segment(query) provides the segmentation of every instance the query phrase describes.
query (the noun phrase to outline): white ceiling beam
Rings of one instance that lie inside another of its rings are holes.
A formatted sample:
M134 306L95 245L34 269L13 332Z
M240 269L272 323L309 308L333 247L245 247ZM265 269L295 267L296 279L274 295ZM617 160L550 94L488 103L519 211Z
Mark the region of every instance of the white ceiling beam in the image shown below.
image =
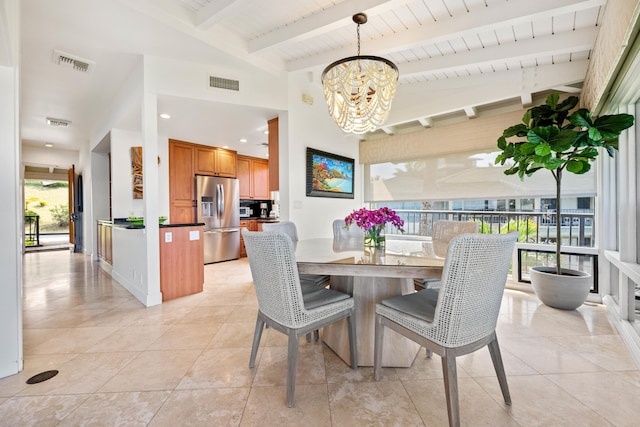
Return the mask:
M236 12L240 8L247 4L256 1L254 0L212 0L196 13L194 23L197 28L201 30L206 30L210 28L223 20L227 17Z
M389 135L393 135L395 134L394 127L390 126L383 126L380 128L385 134Z
M521 69L432 81L416 84L399 85L393 105L385 126L391 126L412 121L418 121L422 118L458 112L470 105L476 107L513 99L515 94L523 93L523 91L539 92L551 89L558 86L571 85L583 81L586 72L588 60L560 64L539 66L534 69ZM464 97L460 97L460 93L464 93Z
M520 95L521 101L522 106L526 108L531 107L533 104L532 93L530 92L525 92Z
M477 50L462 52L445 56L414 61L398 65L401 78L405 78L428 73L452 73L456 70L463 70L472 67L476 69L497 62L515 62L519 60L526 61L544 56L568 54L574 52L589 51L593 46L597 33L597 27L593 27L564 33L539 37L507 44L493 46Z
M466 106L465 108L464 106L464 111L468 118L471 119L476 118L477 116L477 112L475 107L471 106Z
M422 118L418 118L418 122L425 128L429 128L432 127L433 123L433 120L429 117L424 117Z
M346 1L324 10L294 22L249 42L249 53L255 53L267 49L273 48L284 43L297 42L326 33L353 23L352 16L357 13L364 12L371 16L384 12L412 0L358 0L356 1Z
M397 33L390 37L385 36L374 40L369 40L363 45L364 50L363 54L374 54L381 55L413 48L420 45L442 42L456 38L473 36L486 31L493 31L497 28L509 27L526 22L579 11L599 7L605 4L607 0L538 0L534 2L511 2L501 3L498 10L494 7L486 7L449 20L445 19L429 25L420 26L413 29ZM330 63L342 57L353 56L353 45L290 62L287 69L292 71L316 67Z
M577 94L581 93L582 89L581 88L563 85L564 86L557 86L552 89L561 92L569 93L573 94Z

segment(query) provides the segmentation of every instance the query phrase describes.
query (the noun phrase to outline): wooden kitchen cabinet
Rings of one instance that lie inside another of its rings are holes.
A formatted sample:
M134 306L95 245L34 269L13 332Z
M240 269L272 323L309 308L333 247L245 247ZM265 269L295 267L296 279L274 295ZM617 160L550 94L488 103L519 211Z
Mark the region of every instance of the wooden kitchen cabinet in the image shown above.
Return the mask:
M163 301L169 300L203 291L204 277L204 263L203 226L176 226L174 227L161 227L159 231L160 273L160 287Z
M279 141L278 116L268 121L268 129L269 133L268 137L269 167L269 191L279 191Z
M250 231L258 231L257 228L257 220L240 220L240 229L247 229ZM247 255L241 231L240 238L240 257L246 257Z
M200 146L195 146L195 173L197 174L235 178L237 175L237 155L235 151L220 148Z
M237 166L239 185L240 199L266 200L270 200L269 179L270 162L264 159L238 155L237 158Z
M97 245L98 258L111 265L113 264L112 257L112 225L105 223L99 221L97 229L98 234Z
M194 188L194 148L193 144L183 142L169 139L169 187L170 209L170 222L175 224L184 223L192 223L195 221Z
M196 220L195 209L195 174L235 178L237 174L237 152L221 148L204 146L187 142L169 139L169 186L170 208L170 222L174 224L187 223L192 223Z

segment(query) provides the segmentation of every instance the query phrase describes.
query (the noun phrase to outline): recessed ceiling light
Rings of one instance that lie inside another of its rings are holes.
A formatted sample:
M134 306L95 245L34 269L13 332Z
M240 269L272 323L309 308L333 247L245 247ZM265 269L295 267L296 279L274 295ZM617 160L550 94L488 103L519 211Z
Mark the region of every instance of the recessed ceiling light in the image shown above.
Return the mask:
M266 129L264 132L265 135L268 135L269 133L268 129L267 131Z
M247 141L247 139L243 138L241 139L240 140L241 143L246 143Z
M161 113L160 116L161 118L165 119L169 119L172 117L169 114L165 113Z
M223 145L222 148L227 149L230 147L226 145Z
M45 143L44 146L48 148L52 148L53 146L53 144L51 143Z

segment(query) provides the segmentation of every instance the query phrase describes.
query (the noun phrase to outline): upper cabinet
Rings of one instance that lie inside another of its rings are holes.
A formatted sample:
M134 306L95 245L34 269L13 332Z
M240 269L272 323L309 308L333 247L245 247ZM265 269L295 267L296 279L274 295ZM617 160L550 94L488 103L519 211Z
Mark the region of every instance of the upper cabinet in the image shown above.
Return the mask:
M238 174L240 199L245 199L266 200L270 199L269 181L270 162L264 159L238 155L237 158L237 170Z
M174 224L195 222L195 174L235 178L237 174L237 152L220 148L205 146L169 139L169 187L170 209L170 222Z
M278 121L277 117L268 121L268 129L269 133L268 137L269 149L268 147L269 157L269 189L272 191L279 191L279 142Z
M237 155L235 151L220 148L200 146L195 146L195 173L198 174L235 178L237 175Z

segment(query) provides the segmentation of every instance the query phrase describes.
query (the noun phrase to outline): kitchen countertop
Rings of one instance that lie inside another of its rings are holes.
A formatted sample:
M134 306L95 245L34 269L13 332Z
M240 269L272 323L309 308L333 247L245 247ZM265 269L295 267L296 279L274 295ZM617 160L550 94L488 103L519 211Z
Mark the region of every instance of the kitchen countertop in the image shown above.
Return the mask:
M143 225L134 225L125 220L119 219L115 219L113 220L98 220L98 222L105 225L109 225L121 228L130 229L143 229L146 227ZM200 226L204 226L204 223L182 223L178 224L160 224L159 227L161 228L184 227Z

